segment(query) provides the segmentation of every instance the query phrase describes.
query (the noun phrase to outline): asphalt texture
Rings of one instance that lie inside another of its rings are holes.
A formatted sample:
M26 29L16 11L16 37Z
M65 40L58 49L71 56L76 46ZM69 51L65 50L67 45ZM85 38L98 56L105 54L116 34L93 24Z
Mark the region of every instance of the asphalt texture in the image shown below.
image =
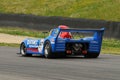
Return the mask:
M55 59L46 59L42 57L22 57L16 54L17 53L19 52L19 48L5 47L0 47L0 80L120 80L120 56L118 55L101 54L98 59L86 59L82 57L79 56L77 57L59 58Z

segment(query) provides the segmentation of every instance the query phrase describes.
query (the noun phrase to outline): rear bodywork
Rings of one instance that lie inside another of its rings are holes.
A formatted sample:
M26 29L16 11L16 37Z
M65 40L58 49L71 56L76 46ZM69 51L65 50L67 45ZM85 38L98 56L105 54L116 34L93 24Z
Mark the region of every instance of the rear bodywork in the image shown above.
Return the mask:
M103 35L104 31L104 28L98 29L89 29L85 30L81 29L64 29L56 28L51 30L49 36L43 39L34 39L28 38L24 40L21 44L23 44L24 43L26 47L26 53L29 54L33 54L44 55L44 51L45 47L44 48L46 41L49 41L51 46L51 52L54 54L61 54L63 53L67 55L85 55L90 53L93 54L99 54L101 50L102 40ZM60 36L61 32L68 32L73 36L70 38L61 38Z

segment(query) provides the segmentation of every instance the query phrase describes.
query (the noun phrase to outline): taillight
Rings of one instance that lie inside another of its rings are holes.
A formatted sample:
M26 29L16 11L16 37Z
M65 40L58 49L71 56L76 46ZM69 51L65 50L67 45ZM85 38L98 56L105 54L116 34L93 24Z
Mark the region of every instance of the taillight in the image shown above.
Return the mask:
M67 54L71 54L73 52L71 50L67 50L66 52Z
M87 51L85 50L82 51L83 54L87 54Z

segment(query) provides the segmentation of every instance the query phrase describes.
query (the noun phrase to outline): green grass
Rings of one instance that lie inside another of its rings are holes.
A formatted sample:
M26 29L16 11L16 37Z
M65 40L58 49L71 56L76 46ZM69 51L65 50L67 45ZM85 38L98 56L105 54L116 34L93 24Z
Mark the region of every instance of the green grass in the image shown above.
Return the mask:
M37 31L33 30L23 29L16 27L17 28L7 27L0 27L0 33L4 33L14 35L27 36L41 38L43 38L49 35L47 34L49 33L45 34L41 31Z
M8 46L15 47L19 47L20 45L21 44L9 43L0 43L0 46Z
M30 14L42 16L61 16L68 17L81 18L94 19L107 20L116 21L120 21L120 0L0 0L0 12L3 13L9 13L26 14Z
M104 39L103 42L102 49L102 53L115 54L120 54L120 40L112 39Z
M44 38L44 35L44 34L40 31L37 31L25 29L17 28L18 27L14 28L8 27L9 28L0 27L0 33L3 33L15 35L27 36L40 38ZM102 53L113 54L119 54L120 56L120 40L112 39L103 39L102 52ZM0 43L0 46L8 46L17 47L20 45L18 44L14 44L4 43ZM46 37L48 34L45 35Z

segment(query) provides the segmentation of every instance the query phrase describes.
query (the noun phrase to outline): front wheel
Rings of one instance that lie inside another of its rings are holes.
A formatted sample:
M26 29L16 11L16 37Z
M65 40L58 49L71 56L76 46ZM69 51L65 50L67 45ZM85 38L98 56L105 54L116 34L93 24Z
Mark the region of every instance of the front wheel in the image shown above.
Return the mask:
M98 58L99 54L100 53L87 53L89 54L85 54L84 57L87 58Z
M26 47L24 43L22 43L20 47L20 54L23 56L31 56L31 54L28 54L26 53L27 51Z

